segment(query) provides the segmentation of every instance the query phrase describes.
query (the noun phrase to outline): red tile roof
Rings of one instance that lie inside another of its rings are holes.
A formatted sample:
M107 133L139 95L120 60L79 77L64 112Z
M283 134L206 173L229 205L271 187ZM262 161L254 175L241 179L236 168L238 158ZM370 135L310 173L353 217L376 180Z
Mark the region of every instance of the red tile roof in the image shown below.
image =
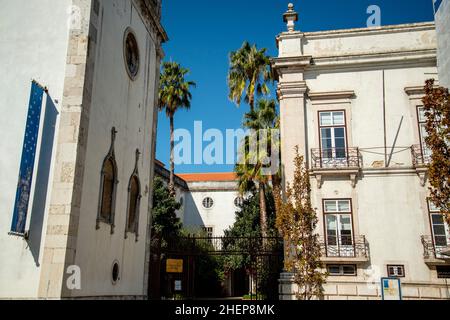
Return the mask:
M233 172L227 172L223 173L195 173L181 174L177 174L177 177L178 176L187 182L214 181L236 181L237 177L235 173Z

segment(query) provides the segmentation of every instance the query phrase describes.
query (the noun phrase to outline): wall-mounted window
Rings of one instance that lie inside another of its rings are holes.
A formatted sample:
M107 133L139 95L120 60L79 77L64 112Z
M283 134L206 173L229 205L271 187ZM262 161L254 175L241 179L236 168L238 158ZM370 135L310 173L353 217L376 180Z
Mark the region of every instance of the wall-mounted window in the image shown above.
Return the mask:
M450 266L436 266L437 276L437 278L449 279L450 277Z
M210 197L205 197L202 202L202 204L205 209L209 209L213 207L214 203L213 199Z
M322 159L326 161L326 159L346 159L347 149L346 129L345 118L345 111L341 110L342 111L333 111L319 112L319 120L320 144Z
M352 212L350 199L323 199L323 205L325 232L327 256L354 256L353 235Z
M418 106L417 109L417 115L419 131L420 144L422 155L423 160L426 164L430 161L432 152L431 151L427 146L425 140L428 135L426 131L426 124L427 120L425 114L425 110L423 106Z
M118 181L117 176L117 166L115 158L114 149L115 136L117 132L113 126L111 133L111 143L109 151L103 162L101 171L100 188L99 207L97 217L96 228L100 229L100 222L106 223L111 225L111 233L114 232L115 200Z
M125 239L127 237L127 233L134 233L136 241L138 241L139 216L139 212L141 195L141 188L138 169L139 156L140 154L139 150L136 150L135 167L129 181L128 188L128 193L127 216L126 226Z
M208 226L206 226L202 228L203 231L208 239L208 243L211 243L212 245L212 239L214 235L214 227Z
M387 275L390 277L405 277L405 273L404 266L402 265L387 265Z
M450 229L444 219L442 214L438 208L430 201L428 201L428 209L429 211L431 228L433 240L434 245L436 249L436 252L440 252L450 244Z
M139 49L136 37L133 31L129 28L125 31L124 40L124 56L126 69L129 76L132 80L135 80L137 76L139 71L140 61Z
M328 273L332 276L356 276L357 274L357 269L355 265L327 265L327 269Z

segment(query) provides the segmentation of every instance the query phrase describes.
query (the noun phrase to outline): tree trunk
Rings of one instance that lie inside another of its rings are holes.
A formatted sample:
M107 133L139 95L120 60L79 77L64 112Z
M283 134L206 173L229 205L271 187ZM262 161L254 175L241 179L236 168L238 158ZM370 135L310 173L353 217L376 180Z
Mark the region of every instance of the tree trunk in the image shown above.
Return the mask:
M267 215L266 204L265 191L264 184L260 182L259 186L260 208L260 220L261 234L263 238L267 237L267 228L268 230L267 221Z
M174 177L174 119L172 114L170 117L170 170L169 187L169 191L172 196L175 196Z

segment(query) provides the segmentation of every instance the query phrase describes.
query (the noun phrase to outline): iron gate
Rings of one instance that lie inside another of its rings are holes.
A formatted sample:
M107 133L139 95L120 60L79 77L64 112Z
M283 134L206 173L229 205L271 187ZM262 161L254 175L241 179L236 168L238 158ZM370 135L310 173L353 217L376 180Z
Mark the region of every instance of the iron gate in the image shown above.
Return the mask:
M199 260L209 257L219 256L223 257L239 256L249 262L246 267L251 274L248 286L251 300L263 298L272 299L278 299L278 280L283 264L283 238L275 237L208 237L188 236L171 239L164 244L158 239L154 239L150 273L149 296L153 299L159 299L163 296L174 294L169 290L174 289L174 284L182 283L182 291L184 298L191 299L198 297L200 288L196 288L198 273L205 270L195 270L200 267ZM182 273L167 273L166 264L168 259L182 262Z

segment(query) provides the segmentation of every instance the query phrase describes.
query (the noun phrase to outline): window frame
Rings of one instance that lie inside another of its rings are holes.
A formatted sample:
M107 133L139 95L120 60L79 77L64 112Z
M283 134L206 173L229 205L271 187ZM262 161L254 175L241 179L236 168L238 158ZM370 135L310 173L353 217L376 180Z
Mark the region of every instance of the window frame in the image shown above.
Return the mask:
M142 190L141 186L141 182L139 176L139 172L138 168L140 153L139 149L136 149L135 156L135 166L129 180L127 192L127 204L126 215L125 236L126 239L128 233L134 233L136 243L138 240L139 234L138 230L139 228L140 208L140 204L142 196L141 191ZM134 179L137 181L137 197L136 199L133 225L129 225L130 219L131 191L131 185Z
M114 232L115 226L115 208L118 182L118 170L117 163L115 158L114 145L117 131L114 126L111 130L111 144L109 150L102 163L100 174L99 200L98 205L96 223L96 230L100 229L100 223L104 223L111 226L111 234L115 233ZM113 183L111 195L111 210L110 215L108 220L102 214L103 202L104 194L105 166L108 161L111 161L113 168Z
M324 233L325 249L327 257L328 255L328 246L329 246L328 242L327 221L327 215L333 215L338 216L342 214L350 215L351 221L351 227L352 237L351 235L352 244L350 245L353 249L353 254L356 255L355 248L355 234L354 223L353 204L351 198L323 198L322 201L323 225ZM349 201L349 211L344 211L328 212L326 211L325 202L328 201L336 201L337 206L339 201ZM332 246L336 246L340 256L341 256L340 249L341 244L337 241L336 245L329 245ZM342 243L340 232L337 236L337 240L340 240Z
M416 114L418 130L419 137L420 149L423 161L425 161L425 157L431 157L431 150L427 147L425 143L425 138L427 137L423 137L422 132L422 125L426 124L427 120L426 119L422 121L420 116L421 112L420 113L419 109L423 109L423 111L425 107L422 105L416 105ZM429 154L424 151L428 150Z
M428 217L430 225L431 236L434 249L435 248L444 248L450 245L450 227L447 223L439 209L433 210L432 210L430 202L430 198L427 198L427 205ZM446 241L446 246L436 245L435 235L434 228L433 229L434 224L432 218L433 215L439 215L442 219L445 231Z
M353 277L357 276L358 272L357 271L357 266L354 264L327 264L326 267L327 273L328 271L329 276L338 276ZM350 267L354 268L354 273L352 274L345 274L344 271L344 267ZM340 271L340 273L339 274L331 273L329 271L330 267L339 267Z
M322 128L344 128L345 140L345 145L344 149L345 153L345 157L341 159L347 159L348 162L348 147L349 149L348 142L347 121L347 117L346 110L344 109L334 109L332 110L319 110L317 111L318 121L318 130L319 144L321 160L326 159L340 159L342 158L337 158L335 152L334 153L331 158L324 158L323 155L323 151L324 151L322 143ZM324 113L330 113L331 115L331 119L333 119L333 113L335 113L336 112L342 112L343 114L343 125L322 125L321 122L321 114ZM336 147L332 147L332 150L337 148Z
M202 207L207 210L209 210L213 208L215 204L215 202L213 198L209 196L207 196L202 199ZM207 207L205 204L205 201L208 199L212 200L211 201L211 206Z
M389 264L386 266L387 270L387 276L389 277L404 278L406 276L405 267L404 265L396 264ZM392 274L390 272L390 268L400 268L401 271L402 269L402 275L398 275Z

